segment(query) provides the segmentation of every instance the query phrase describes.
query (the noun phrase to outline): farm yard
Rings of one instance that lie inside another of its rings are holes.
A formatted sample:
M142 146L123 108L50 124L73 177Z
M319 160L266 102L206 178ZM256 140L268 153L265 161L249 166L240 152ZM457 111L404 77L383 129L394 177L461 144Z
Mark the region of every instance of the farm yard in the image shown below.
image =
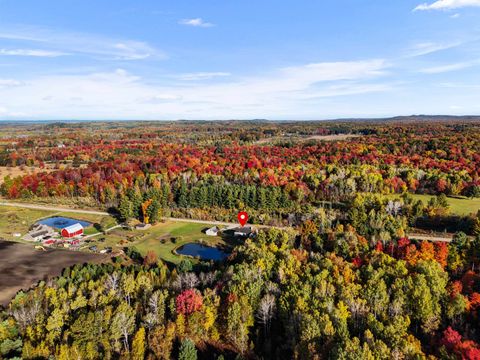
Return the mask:
M69 212L58 212L47 210L19 208L7 206L0 206L0 239L30 244L33 248L33 243L22 240L23 235L27 233L31 225L42 219L47 219L53 217L65 217L94 224L85 228L85 240L80 249L85 252L91 252L90 248L95 248L97 252L110 248L117 250L127 247L133 247L144 256L150 250L154 251L159 259L175 264L180 262L183 257L174 253L175 249L185 244L193 242L201 242L207 245L224 247L227 243L219 236L207 236L204 231L208 228L208 224L200 224L188 222L174 221L161 222L145 230L134 230L123 227L116 227L117 223L116 219L108 215L84 214L73 214ZM99 232L99 228L104 229L114 228L106 232Z
M158 224L146 231L137 244L133 246L144 256L148 250L153 250L159 258L165 261L173 263L178 263L182 258L181 256L174 254L173 250L186 244L200 241L206 245L223 247L227 243L219 236L207 236L204 232L208 226L201 224L167 221L168 222Z
M29 228L35 223L40 220L55 216L72 218L72 214L68 212L59 212L37 209L29 209L18 207L0 206L0 237L6 240L21 241L21 237L14 236L14 234L19 234L23 235L28 232ZM115 225L116 221L113 217L88 214L75 214L75 219L92 223L94 226L87 227L84 234L88 235L98 233L95 224L101 224L101 226L107 228Z
M206 245L224 247L227 243L219 236L208 236L203 232L208 226L204 224L170 221L157 224L144 231L138 230L129 230L125 228L116 228L106 233L91 237L87 235L98 232L94 226L85 227L85 233L87 238L78 251L74 251L63 249L44 247L40 249L38 244L22 240L23 235L28 232L31 225L42 219L46 219L55 216L62 216L96 224L102 223L103 227L110 227L115 225L116 221L113 217L89 214L74 214L67 212L61 212L0 206L0 274L0 305L5 305L20 290L29 288L41 280L60 275L62 270L66 267L87 262L92 262L96 263L109 261L110 255L97 253L106 248L119 250L125 247L133 247L144 257L150 249L154 251L158 258L168 263L177 264L182 260L183 256L175 254L174 250L185 244L199 241ZM90 251L91 247L96 247L96 252ZM20 233L22 236L13 236Z

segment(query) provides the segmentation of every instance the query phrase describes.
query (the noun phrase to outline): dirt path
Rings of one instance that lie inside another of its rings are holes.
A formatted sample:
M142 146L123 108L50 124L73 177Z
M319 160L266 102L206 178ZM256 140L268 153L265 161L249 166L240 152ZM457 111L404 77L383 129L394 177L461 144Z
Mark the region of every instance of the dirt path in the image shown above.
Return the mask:
M103 215L110 215L109 213L100 211L89 210L75 209L60 207L55 207L40 205L24 203L4 202L0 202L0 206L6 206L23 208L39 210L45 210L61 212L67 212L83 214Z
M406 236L411 239L424 241L437 242L451 242L454 236L450 235L441 236L435 235L429 235L423 234L411 233Z
M3 201L4 202L0 202L0 206L6 206L23 208L41 210L45 210L61 212L69 212L83 214L106 215L110 215L109 213L100 211L92 210L73 209L69 208L59 207L54 207L34 204L22 203L7 202ZM179 218L168 217L164 220L173 221L194 223L210 225L219 225L231 227L238 227L238 222L226 222L216 221L202 220ZM263 228L282 228L280 227L264 225L255 225L256 227Z

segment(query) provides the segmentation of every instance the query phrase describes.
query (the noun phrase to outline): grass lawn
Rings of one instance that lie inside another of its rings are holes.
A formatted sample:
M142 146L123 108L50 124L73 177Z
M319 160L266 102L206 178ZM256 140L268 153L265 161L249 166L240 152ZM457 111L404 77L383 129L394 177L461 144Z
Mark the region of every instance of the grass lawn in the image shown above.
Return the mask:
M12 233L19 233L23 236L27 233L30 226L38 220L54 216L61 216L86 221L93 223L102 223L107 228L115 225L116 221L113 217L90 214L81 214L65 212L58 212L47 210L42 210L19 208L8 206L0 206L0 237L9 240L20 241L22 237L14 237ZM86 234L90 234L98 232L92 225L84 230Z
M132 244L142 255L146 254L148 250L154 250L160 259L173 263L177 263L181 261L182 257L172 253L175 248L190 242L197 242L201 240L206 244L211 245L226 244L220 236L208 236L202 231L209 226L203 224L199 224L184 222L178 222L166 221L168 222L158 224L145 231L134 231L138 234L144 232L143 238ZM172 243L171 238L176 238L176 241ZM161 239L165 240L164 244L161 243Z
M12 240L19 241L21 237L14 237L12 233L20 233L22 236L26 234L30 226L37 220L49 216L55 212L48 211L28 209L0 206L0 238L3 238L7 240Z
M452 214L460 215L464 215L475 214L480 210L480 198L473 198L475 199L466 198L448 197L447 199L450 206L450 210ZM411 194L415 200L421 200L426 205L433 196L432 195L416 194ZM398 194L392 194L388 195L384 195L388 198L398 198L401 196Z
M113 230L104 235L102 234L90 238L84 250L91 246L96 245L99 250L109 247L116 249L133 246L144 256L148 250L154 250L160 259L173 263L179 263L183 257L173 254L173 249L190 242L197 242L201 240L206 244L211 245L225 244L221 237L215 237L207 236L203 231L209 225L184 222L168 222L156 224L146 231L134 230L127 230L119 228ZM19 208L8 206L0 206L0 238L13 241L24 242L20 237L14 237L12 233L19 233L23 236L27 233L30 226L41 219L53 216L62 216L95 223L101 223L105 229L118 224L113 217L90 214L81 214L65 212ZM94 234L98 230L91 226L85 229L85 234ZM170 239L176 238L175 243ZM163 238L165 243L160 243Z

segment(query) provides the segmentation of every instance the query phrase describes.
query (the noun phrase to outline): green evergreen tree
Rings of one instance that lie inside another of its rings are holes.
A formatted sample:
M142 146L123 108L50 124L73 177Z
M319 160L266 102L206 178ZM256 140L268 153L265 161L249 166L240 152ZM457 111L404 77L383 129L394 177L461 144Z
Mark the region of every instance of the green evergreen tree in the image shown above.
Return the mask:
M178 359L181 360L196 360L197 358L197 351L193 342L189 339L186 339L182 341L179 351L179 355Z
M188 197L188 192L186 184L184 180L183 179L180 181L180 185L179 188L177 192L177 203L178 207L183 208L189 207L188 206L188 200L187 195Z
M130 201L128 197L124 196L120 199L120 200L118 208L119 215L121 221L125 221L133 217L134 217L134 210L132 201Z

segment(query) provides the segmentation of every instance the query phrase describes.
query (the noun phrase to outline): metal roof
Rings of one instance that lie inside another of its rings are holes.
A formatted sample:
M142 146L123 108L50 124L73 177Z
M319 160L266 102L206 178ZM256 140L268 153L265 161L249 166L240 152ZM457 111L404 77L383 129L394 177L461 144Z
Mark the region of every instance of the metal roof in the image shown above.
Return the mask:
M61 231L65 230L70 233L74 233L80 230L83 230L83 226L79 223L77 223L70 226L66 227Z

